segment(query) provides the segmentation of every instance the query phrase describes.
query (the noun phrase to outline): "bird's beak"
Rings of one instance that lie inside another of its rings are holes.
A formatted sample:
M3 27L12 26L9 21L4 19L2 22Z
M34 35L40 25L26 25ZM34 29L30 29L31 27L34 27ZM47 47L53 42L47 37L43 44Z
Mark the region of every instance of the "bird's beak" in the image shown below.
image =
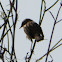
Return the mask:
M23 27L21 25L21 27L19 29Z

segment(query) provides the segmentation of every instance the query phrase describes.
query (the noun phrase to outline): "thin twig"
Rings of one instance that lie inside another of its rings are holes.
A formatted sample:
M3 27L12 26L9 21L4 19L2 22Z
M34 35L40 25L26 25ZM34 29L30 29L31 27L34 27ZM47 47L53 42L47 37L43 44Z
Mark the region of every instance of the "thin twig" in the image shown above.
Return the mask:
M49 10L58 3L59 0L57 0L54 4L44 11L48 11Z
M27 55L26 55L26 58L25 58L26 62L30 62L32 56L36 45L36 39L33 45L33 47L31 51L30 56L27 58ZM27 60L28 59L28 60Z
M52 31L49 43L48 49L47 53L48 51L48 54L47 54L45 62L47 62L48 58L48 56L50 48L51 44L54 31L54 30L56 23L59 13L59 12L61 8L61 5L60 7L57 14L56 19L55 19Z
M57 23L58 23L62 21L62 19L56 22Z
M39 23L40 26L41 24L42 20L41 22L42 10L43 4L43 0L42 0L41 5L40 16L39 20L40 18Z
M45 14L46 10L45 12L46 8L46 2L44 0L44 12L42 16L41 23L39 23L40 26L44 18Z
M52 49L58 45L62 40L61 38L51 49Z
M49 11L54 20L55 20L54 16L51 11Z
M12 25L2 37L1 36L0 43L3 39L7 34L10 30L13 25Z
M31 53L28 59L28 62L30 62L30 60L34 51L34 50L36 43L36 39L33 46L33 47L31 51Z
M14 10L15 12L15 21L13 21L13 34L12 42L12 46L11 57L11 61L13 58L13 52L14 54L15 59L16 57L16 62L17 62L17 59L15 53L15 48L14 50L15 46L14 48L15 38L15 31L17 19L18 15L17 14L17 8L18 10L17 5L18 1L16 0L16 9ZM12 1L14 2L15 0ZM13 18L11 19L13 20ZM13 61L14 61L14 60L13 59Z
M62 44L60 44L54 48L51 48L50 51L45 54L40 58L36 60L36 62L41 60L42 59L49 53L53 51L58 48L58 47L62 45Z

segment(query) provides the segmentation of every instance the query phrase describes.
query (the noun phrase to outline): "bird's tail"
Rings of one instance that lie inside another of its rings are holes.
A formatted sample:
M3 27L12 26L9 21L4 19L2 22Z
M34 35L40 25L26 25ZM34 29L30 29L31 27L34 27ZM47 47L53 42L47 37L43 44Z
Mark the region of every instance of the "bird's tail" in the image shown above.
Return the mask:
M44 40L44 36L35 36L35 40L38 42L42 40Z

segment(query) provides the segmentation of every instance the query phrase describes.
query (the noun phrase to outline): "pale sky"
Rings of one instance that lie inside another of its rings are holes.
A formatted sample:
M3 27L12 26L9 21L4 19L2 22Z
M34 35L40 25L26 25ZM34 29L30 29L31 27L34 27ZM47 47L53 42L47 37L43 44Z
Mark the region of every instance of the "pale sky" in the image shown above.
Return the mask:
M33 20L38 23L39 23L40 12L41 4L41 0L18 0L18 21L16 27L15 43L15 49L16 55L18 62L25 62L25 57L28 51L30 55L30 48L31 44L30 39L29 41L26 37L26 34L24 33L23 28L19 29L19 27L20 27L23 20L27 18L29 18ZM45 13L45 16L41 25L42 29L44 33L45 39L47 39L36 43L36 48L35 46L34 54L33 54L31 62L34 62L41 57L47 52L48 47L51 34L54 22L54 20L49 12L50 10L54 16L55 17L56 17L58 10L60 6L60 0L55 6ZM53 47L62 37L62 21L56 24L53 36L51 47ZM49 54L53 57L52 58L51 59L50 55L48 60L51 61L52 59L53 58L53 62L61 62L62 60L62 46L61 46ZM46 8L48 8L57 0L47 0L46 3ZM58 17L58 22L62 17L62 7L61 9ZM6 4L7 6L7 4L6 0L4 3L4 0L2 2L4 6ZM45 62L45 56L44 59L43 59L38 62ZM7 9L7 8L8 7L4 8ZM6 44L5 45L6 47Z

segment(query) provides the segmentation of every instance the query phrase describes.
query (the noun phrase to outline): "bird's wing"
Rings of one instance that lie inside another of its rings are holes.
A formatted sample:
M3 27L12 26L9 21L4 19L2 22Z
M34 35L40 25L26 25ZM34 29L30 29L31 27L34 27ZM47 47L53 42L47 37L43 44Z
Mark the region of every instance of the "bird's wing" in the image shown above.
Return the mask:
M38 33L42 33L42 29L41 28L37 23L33 22L30 24L31 29L35 32Z

